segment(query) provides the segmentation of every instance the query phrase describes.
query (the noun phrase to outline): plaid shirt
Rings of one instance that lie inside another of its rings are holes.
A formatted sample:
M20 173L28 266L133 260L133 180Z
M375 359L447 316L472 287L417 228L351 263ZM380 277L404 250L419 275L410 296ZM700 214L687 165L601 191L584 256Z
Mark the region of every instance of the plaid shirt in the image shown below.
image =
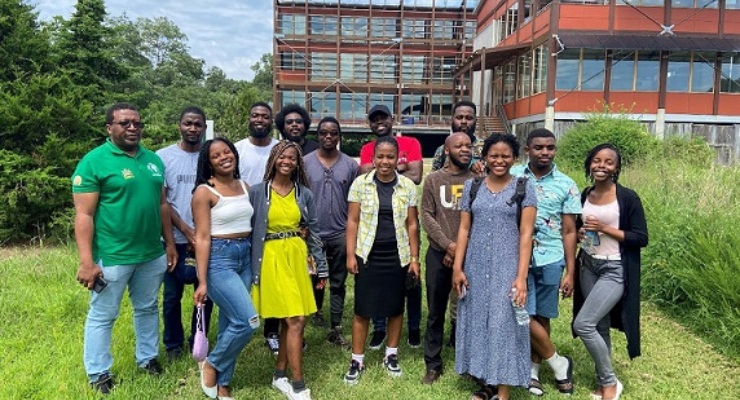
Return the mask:
M378 222L379 202L376 184L374 180L375 170L358 177L351 186L348 197L349 202L360 203L360 216L355 253L366 262L373 245L376 234ZM401 265L405 266L410 263L410 249L408 233L406 229L406 221L408 214L408 207L417 207L417 189L413 181L397 173L397 180L392 197L393 218Z

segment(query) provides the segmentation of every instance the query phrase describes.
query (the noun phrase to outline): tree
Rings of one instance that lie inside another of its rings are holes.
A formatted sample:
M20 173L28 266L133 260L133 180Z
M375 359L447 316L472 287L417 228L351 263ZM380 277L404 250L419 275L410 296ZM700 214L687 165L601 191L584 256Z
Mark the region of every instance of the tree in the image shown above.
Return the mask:
M252 83L258 90L262 91L266 101L273 97L271 96L273 88L273 74L272 55L269 53L265 53L258 62L254 64L251 68L255 73Z
M0 82L7 82L22 78L26 74L47 71L51 65L48 58L49 48L48 38L40 30L36 20L37 16L32 7L23 3L19 0L0 0L0 61Z

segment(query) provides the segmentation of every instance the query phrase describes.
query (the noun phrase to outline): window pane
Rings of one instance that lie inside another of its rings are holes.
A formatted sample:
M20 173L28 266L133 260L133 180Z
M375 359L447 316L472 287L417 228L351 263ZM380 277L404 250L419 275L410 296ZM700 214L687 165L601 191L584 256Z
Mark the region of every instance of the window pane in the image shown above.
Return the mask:
M531 54L527 54L519 57L519 88L517 96L518 98L522 98L530 96L531 72Z
M723 92L736 93L740 93L740 53L729 53L723 55L722 62L721 91Z
M692 81L691 91L696 93L701 92L713 92L714 88L714 71L715 53L704 53L694 52L693 62Z
M504 89L503 102L506 103L510 102L514 100L515 90L516 69L516 65L513 61L505 65L504 85Z
M579 61L580 51L579 49L566 49L558 55L557 63L556 86L556 90L571 90L577 88L578 84Z
M583 52L582 73L581 80L581 90L603 90L605 58L605 52L602 50L588 50L584 49Z
M684 92L688 92L690 72L690 52L678 52L670 55L668 63L667 84L667 91Z
M387 93L372 93L367 97L369 98L368 103L368 109L373 106L380 104L384 105L388 107L392 114L395 114L395 103L394 105L395 94Z
M629 91L633 90L633 84L635 68L635 56L634 52L613 52L610 87L612 91Z
M690 8L694 6L694 0L672 0L672 2L671 3L673 7L682 8L680 7L686 8Z
M660 63L660 53L657 51L639 51L637 57L637 67L636 72L637 74L635 91L658 91L658 82Z

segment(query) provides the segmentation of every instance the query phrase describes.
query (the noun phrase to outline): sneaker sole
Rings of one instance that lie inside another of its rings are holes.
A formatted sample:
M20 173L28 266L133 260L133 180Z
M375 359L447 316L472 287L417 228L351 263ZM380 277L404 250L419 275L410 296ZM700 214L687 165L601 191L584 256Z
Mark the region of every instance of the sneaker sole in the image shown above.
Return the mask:
M359 382L359 378L353 379L349 379L346 377L344 377L343 382L350 385L357 385Z
M417 344L413 344L409 342L408 343L409 347L415 349L416 349L421 347L421 343Z
M388 370L388 374L392 377L394 378L401 377L402 375L402 371L392 371Z

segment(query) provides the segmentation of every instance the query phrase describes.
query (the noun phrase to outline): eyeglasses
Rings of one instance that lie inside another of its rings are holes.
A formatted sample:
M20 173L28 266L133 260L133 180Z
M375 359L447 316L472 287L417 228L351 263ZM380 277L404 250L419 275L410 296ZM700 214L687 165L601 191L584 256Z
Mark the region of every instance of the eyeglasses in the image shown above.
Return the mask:
M320 136L330 136L337 137L341 134L337 131L319 131L318 134Z
M112 124L116 124L120 126L123 129L127 129L133 125L136 129L143 129L145 125L143 122L139 121L122 120L124 121L112 122Z
M298 124L302 124L304 123L303 119L298 118L296 119L285 119L285 123L286 125L290 125L294 123Z

